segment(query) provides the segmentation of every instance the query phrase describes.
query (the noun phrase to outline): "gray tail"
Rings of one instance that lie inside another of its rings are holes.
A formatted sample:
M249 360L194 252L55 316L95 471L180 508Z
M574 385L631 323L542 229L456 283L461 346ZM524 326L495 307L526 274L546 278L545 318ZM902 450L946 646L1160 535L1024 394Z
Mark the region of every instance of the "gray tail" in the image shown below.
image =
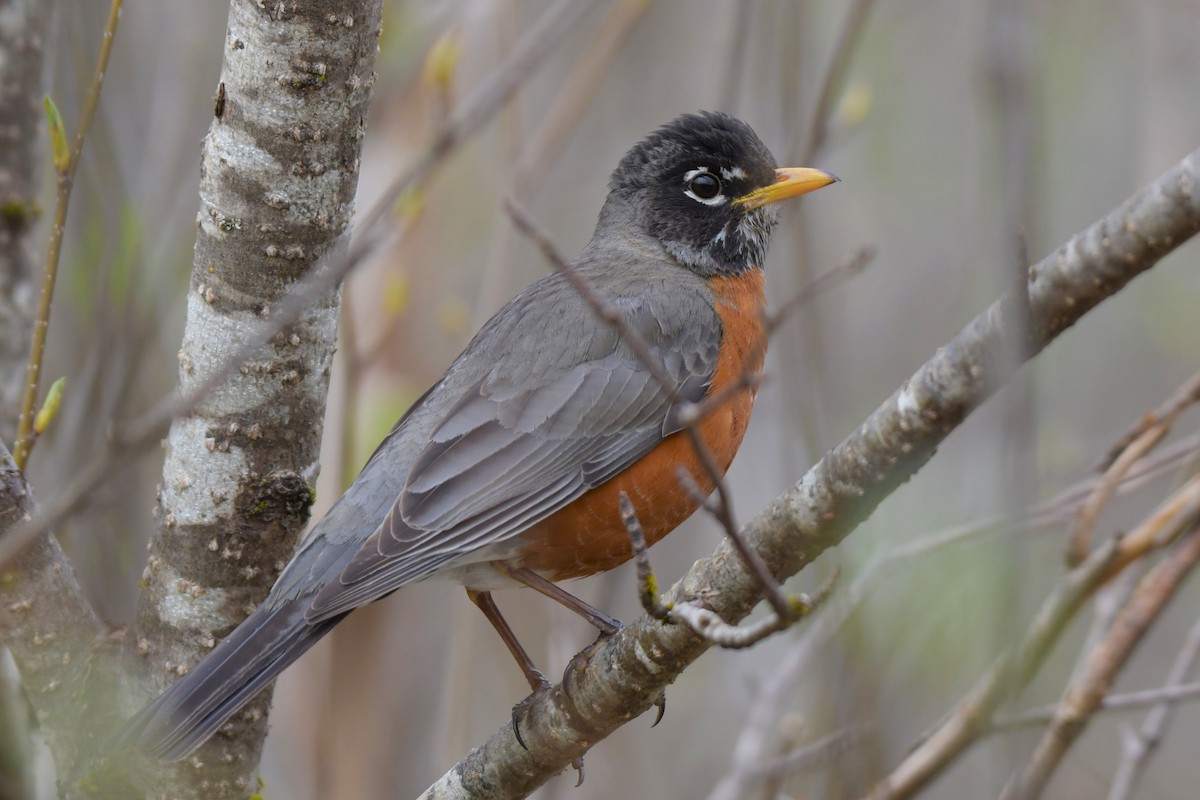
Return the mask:
M118 745L133 746L159 759L176 760L189 755L260 691L327 633L344 615L314 624L307 623L304 616L308 601L294 601L275 608L259 607L182 678L134 716L119 735Z

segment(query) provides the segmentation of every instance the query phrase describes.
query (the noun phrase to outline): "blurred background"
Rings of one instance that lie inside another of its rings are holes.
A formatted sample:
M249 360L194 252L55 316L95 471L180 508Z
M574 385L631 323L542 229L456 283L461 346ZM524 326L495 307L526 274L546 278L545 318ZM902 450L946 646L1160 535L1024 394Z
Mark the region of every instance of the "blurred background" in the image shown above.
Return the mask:
M500 201L515 195L568 255L586 243L618 157L650 130L687 110L724 109L749 121L782 163L832 169L844 182L786 208L766 264L774 306L866 245L878 249L867 270L805 304L776 335L749 436L729 475L741 521L793 483L1006 286L1019 262L1018 234L1035 261L1200 144L1198 0L928 0L924 2L803 0L615 0L595 3L502 113L456 156L402 217L396 245L357 270L347 284L315 515L330 505L401 412L440 374L485 318L550 266L507 220ZM47 377L70 376L64 410L33 457L31 477L43 500L99 446L109 420L135 417L175 384L194 231L200 143L212 118L227 9L224 3L127 0L95 126L80 168L49 341ZM1192 242L1085 319L951 437L936 458L842 545L788 584L813 592L837 565L845 588L893 547L1031 505L1079 482L1117 436L1197 370L1200 243ZM756 796L854 798L894 765L1024 627L1063 569L1066 523L1033 530L1011 525L901 563L871 581L865 598L784 687L765 756L774 756L850 725L870 724L852 744ZM263 769L269 798L402 798L416 795L507 720L528 687L497 637L456 585L413 586L354 615L280 680ZM360 211L418 154L443 116L495 69L549 4L543 0L389 0L361 172ZM749 711L806 635L805 623L745 652L709 652L672 687L663 724L639 718L589 752L584 786L568 773L542 788L537 798L704 798L726 774ZM59 533L98 609L116 625L131 618L162 458L155 450L115 475ZM62 2L48 38L52 91L72 130L108 4ZM501 592L498 602L537 661L554 677L593 635L585 623L529 592ZM989 736L921 795L930 798L994 797L1040 731ZM1098 718L1056 776L1047 797L1076 798L1106 794L1125 726L1140 722L1141 711ZM1141 798L1189 797L1200 782L1200 708L1184 706L1141 786ZM1200 586L1186 588L1122 675L1117 690L1160 686L1199 607ZM1014 708L1057 700L1086 639L1091 611L1082 613ZM651 552L660 582L672 583L723 534L700 515ZM623 619L640 613L629 567L568 588ZM1101 520L1101 535L1131 527L1179 478L1169 473L1120 499Z

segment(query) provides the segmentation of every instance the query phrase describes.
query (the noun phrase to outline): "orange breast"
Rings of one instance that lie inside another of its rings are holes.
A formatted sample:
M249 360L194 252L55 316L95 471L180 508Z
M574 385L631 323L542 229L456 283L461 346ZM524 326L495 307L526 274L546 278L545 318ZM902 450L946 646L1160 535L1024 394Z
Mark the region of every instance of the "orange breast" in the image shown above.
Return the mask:
M620 492L628 493L644 528L648 544L655 543L689 517L699 506L676 479L678 467L683 466L707 493L716 487L703 468L686 432L676 432L618 476L590 491L531 529L523 536L529 543L518 560L521 565L556 581L586 576L612 569L632 556L628 535L617 508ZM710 280L724 334L709 394L717 393L739 380L745 372L760 373L765 355L764 274L758 267L741 275ZM736 454L748 424L755 391L749 388L739 391L700 422L699 431L724 474Z

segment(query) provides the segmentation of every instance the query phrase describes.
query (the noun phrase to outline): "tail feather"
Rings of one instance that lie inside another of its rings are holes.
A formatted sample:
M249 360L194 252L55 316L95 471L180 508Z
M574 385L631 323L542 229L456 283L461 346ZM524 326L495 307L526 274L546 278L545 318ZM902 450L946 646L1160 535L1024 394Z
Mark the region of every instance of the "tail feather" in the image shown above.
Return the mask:
M309 624L303 615L308 602L292 602L277 608L260 607L219 644L187 674L132 718L120 735L119 744L134 746L157 758L175 760L186 757L275 678L327 633L342 617Z

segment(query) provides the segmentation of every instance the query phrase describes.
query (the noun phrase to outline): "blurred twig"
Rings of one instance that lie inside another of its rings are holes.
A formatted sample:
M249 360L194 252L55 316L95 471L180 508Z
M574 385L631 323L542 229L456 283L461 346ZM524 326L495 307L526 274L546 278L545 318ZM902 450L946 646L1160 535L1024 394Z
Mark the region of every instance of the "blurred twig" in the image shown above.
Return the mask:
M1136 560L1155 549L1169 545L1200 517L1200 473L1179 488L1126 537L1111 538L1085 556L1075 569L1064 576L1016 647L1001 656L941 724L869 793L870 800L897 800L910 797L943 769L987 729L999 704L1030 681L1067 622L1078 610L1082 601ZM1111 494L1120 479L1133 464L1132 460L1120 474L1098 484L1097 492L1103 488ZM1092 652L1098 652L1120 624L1119 615ZM1090 661L1080 681L1093 680L1095 670ZM1038 775L1051 768L1048 754L1039 762ZM1169 423L1163 422L1162 437L1169 429ZM1092 493L1081 508L1086 508L1096 492Z
M52 223L37 316L35 322L27 373L13 454L17 467L23 470L31 448L31 435L51 307L64 233L69 202L82 150L94 118L122 5L122 0L111 0L109 15L103 32L101 46L91 84L84 101L73 144L65 164L56 154L55 165L58 175L55 213Z
M829 380L824 326L821 313L818 307L801 318L799 336L795 347L783 351L784 366L782 370L788 390L785 398L792 408L799 428L804 464L814 459L822 446L820 433L826 410L832 406L834 395L834 383ZM815 162L828 142L828 135L838 96L874 5L874 0L854 0L846 12L839 33L818 84L815 100L807 121L803 140L792 139L784 149L788 163L807 165ZM812 279L812 238L802 198L785 217L793 223L787 226L795 242L793 266L798 283L803 286Z
M1084 602L1103 581L1117 554L1116 540L1110 539L1093 551L1085 561L1062 577L1018 643L995 662L939 725L930 733L886 776L867 794L865 800L900 800L913 796L987 730L992 716L999 704L1032 678L1057 638Z
M1188 533L1173 551L1143 577L1129 601L1116 618L1107 635L1090 654L1084 674L1067 688L1051 722L1025 768L1009 782L1001 796L1005 800L1036 800L1066 753L1084 730L1120 671L1149 627L1159 616L1184 580L1200 560L1200 526Z
M1134 790L1150 759L1166 734L1176 705L1183 701L1200 697L1200 683L1184 684L1200 656L1200 619L1192 626L1162 688L1145 692L1106 696L1102 702L1102 709L1133 706L1134 696L1152 698L1155 705L1147 714L1138 731L1126 730L1123 738L1122 755L1110 788L1108 800L1126 800L1133 796Z
M719 26L725 37L722 46L725 53L725 67L720 71L721 81L716 97L716 109L735 114L739 111L736 102L744 74L749 34L756 4L753 0L743 0L740 2L727 4L726 9L728 17L723 25Z
M559 0L530 29L518 50L460 106L413 164L394 181L358 226L356 239L346 253L324 265L318 265L284 297L254 335L248 336L245 345L226 359L223 365L195 384L191 391L167 396L144 415L116 431L107 449L77 471L73 480L46 504L36 519L18 528L0 546L0 566L7 563L42 532L48 531L79 505L117 466L142 449L158 441L174 418L189 413L234 370L296 318L314 297L321 296L393 234L393 206L405 192L424 183L464 141L473 136L501 108L509 95L530 76L566 31L594 0Z
M844 84L845 77L865 28L865 24L873 8L875 0L854 0L847 12L831 55L820 82L816 101L812 111L799 163L808 164L818 156L828 141L829 123L832 117L838 93Z
M871 561L839 595L835 602L825 604L810 620L801 637L788 651L756 696L734 748L730 770L709 796L709 800L736 800L744 795L746 788L763 761L788 698L814 656L822 650L863 602L896 570L919 562L942 549L1010 530L1042 531L1057 530L1061 523L1071 518L1094 492L1099 478L1090 478L1079 482L1020 514L1007 515L972 521L893 548ZM1133 491L1200 451L1200 436L1192 436L1135 465L1114 488L1119 493Z
M1102 461L1104 472L1102 479L1089 499L1079 510L1067 553L1072 563L1078 563L1089 548L1100 513L1107 504L1115 487L1129 469L1162 441L1178 418L1188 407L1200 401L1200 373L1190 379L1159 409L1149 412L1133 427L1121 436Z
M1134 709L1152 705L1167 707L1183 702L1200 699L1200 681L1187 683L1171 683L1159 688L1105 695L1096 711L1120 711ZM1001 732L1041 726L1051 723L1059 709L1057 703L998 717L992 727L992 732ZM1194 650L1190 655L1194 658Z
M650 5L649 0L620 0L611 6L555 95L553 102L520 148L511 173L509 196L518 202L527 206L536 198L559 158L571 132L576 128L589 108L626 42L644 16ZM476 315L481 325L508 292L506 284L510 271L515 241L513 227L499 225L489 246L489 259L484 271Z

